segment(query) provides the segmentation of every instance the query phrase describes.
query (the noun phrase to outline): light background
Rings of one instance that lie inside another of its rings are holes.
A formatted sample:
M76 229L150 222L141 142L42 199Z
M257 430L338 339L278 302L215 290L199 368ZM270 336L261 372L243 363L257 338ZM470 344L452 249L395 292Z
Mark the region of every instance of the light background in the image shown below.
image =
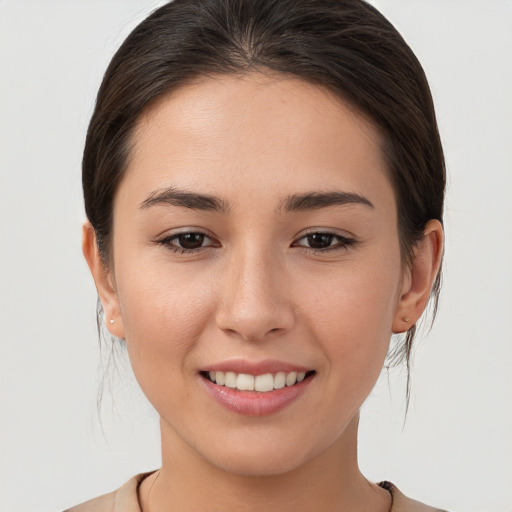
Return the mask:
M106 384L102 432L96 410L96 393L101 374L95 328L95 291L80 251L80 226L84 217L80 184L80 159L87 123L92 111L95 93L108 61L127 33L161 1L136 0L0 0L0 512L57 511L118 487L133 474L159 466L159 439L156 415L141 396L122 362L114 383L114 413ZM382 378L363 410L360 445L361 464L369 479L392 479L406 494L455 512L512 512L512 346L512 2L508 0L374 0L376 5L396 25L422 61L431 83L447 158L449 178L446 212L446 250L444 287L438 320L415 354L411 408L404 428L404 375L398 371Z

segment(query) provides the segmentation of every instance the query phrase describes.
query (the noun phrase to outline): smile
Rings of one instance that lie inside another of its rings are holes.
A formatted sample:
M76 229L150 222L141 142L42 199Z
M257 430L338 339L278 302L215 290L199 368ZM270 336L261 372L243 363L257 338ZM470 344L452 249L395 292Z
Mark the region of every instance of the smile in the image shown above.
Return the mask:
M278 372L274 374L268 373L261 375L254 375L243 373L216 371L202 372L202 374L212 382L220 386L241 391L252 391L264 393L296 385L304 380L307 374L314 372Z
M279 368L271 369L267 363L267 373L262 373L254 368L240 368L239 372L227 371L230 367L226 367L221 370L204 370L200 372L206 391L218 403L229 410L247 416L263 416L276 413L299 399L311 385L314 380L317 371L275 371Z

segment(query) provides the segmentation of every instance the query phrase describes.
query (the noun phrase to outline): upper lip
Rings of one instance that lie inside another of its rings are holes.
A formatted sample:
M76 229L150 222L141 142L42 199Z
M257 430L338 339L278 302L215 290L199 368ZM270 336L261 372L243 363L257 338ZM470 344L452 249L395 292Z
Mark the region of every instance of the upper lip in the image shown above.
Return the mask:
M261 375L269 373L287 372L306 372L313 369L298 365L274 359L270 359L259 361L251 361L243 359L233 359L212 364L201 368L201 371L209 372L210 371L233 372L238 374Z

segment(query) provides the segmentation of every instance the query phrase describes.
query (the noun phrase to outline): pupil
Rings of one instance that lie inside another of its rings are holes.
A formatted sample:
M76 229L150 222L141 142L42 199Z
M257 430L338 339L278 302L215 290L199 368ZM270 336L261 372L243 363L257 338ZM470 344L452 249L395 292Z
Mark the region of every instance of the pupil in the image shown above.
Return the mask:
M201 247L204 241L205 235L198 233L190 233L179 236L179 240L180 246L186 249L193 249Z
M331 245L333 237L334 236L330 234L320 233L313 233L315 234L308 235L307 238L309 246L316 249L325 248Z

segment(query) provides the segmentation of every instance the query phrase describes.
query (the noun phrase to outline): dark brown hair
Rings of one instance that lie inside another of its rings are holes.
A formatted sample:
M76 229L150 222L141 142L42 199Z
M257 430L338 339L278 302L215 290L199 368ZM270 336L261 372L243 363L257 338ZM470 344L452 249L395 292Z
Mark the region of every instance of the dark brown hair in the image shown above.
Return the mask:
M373 7L361 0L175 0L157 10L133 30L112 59L99 90L96 106L88 129L83 158L83 185L86 213L96 233L99 250L105 264L109 265L110 257L114 196L128 164L132 131L142 113L161 96L199 77L223 74L241 74L251 71L287 74L329 88L374 122L381 132L385 142L383 150L388 172L396 194L401 250L404 263L410 263L414 246L422 237L426 223L433 218L442 221L445 180L445 164L430 91L423 69L412 51L394 27ZM405 360L409 368L412 343L416 329L414 325L391 355L393 361ZM436 310L440 285L440 273L432 289L434 315Z

